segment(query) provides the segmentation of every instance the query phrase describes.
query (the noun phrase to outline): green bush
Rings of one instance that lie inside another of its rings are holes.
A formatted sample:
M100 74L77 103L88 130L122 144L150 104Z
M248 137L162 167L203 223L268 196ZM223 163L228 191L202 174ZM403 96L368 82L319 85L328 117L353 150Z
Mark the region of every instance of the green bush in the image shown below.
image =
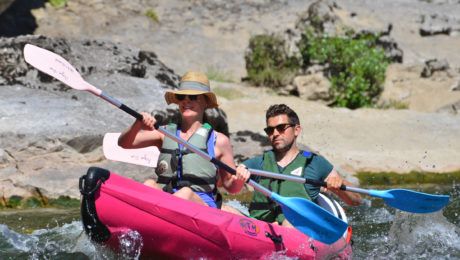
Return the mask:
M63 7L67 4L68 0L49 0L49 3L55 8L59 8Z
M24 208L37 208L42 207L44 206L40 200L41 199L39 199L35 197L31 197L24 199L21 203L21 207Z
M56 199L50 199L49 204L51 207L64 208L70 208L79 207L80 205L80 200L76 199L73 199L68 196L60 196Z
M160 23L159 18L157 14L154 9L148 9L145 13L145 15L149 18L154 22L156 23Z
M258 35L251 38L249 44L249 52L247 52L245 56L246 66L249 81L256 86L263 85L274 88L288 84L296 74L300 66L298 60L294 57L289 57L285 49L285 41L279 37L268 35Z
M206 75L207 75L209 80L211 80L221 82L234 82L234 81L231 74L215 67L211 67L213 66L207 68Z
M7 203L7 207L12 208L18 208L21 204L22 199L23 201L23 197L14 195L10 197Z
M302 38L299 44L299 48L302 54L304 64L309 64L315 62L327 65L330 79L332 84L331 90L335 100L333 105L343 107L347 107L352 109L363 107L373 106L384 87L382 87L385 77L385 73L389 62L385 56L384 52L380 47L376 46L377 37L372 35L366 35L356 39L333 37L313 37L307 33Z

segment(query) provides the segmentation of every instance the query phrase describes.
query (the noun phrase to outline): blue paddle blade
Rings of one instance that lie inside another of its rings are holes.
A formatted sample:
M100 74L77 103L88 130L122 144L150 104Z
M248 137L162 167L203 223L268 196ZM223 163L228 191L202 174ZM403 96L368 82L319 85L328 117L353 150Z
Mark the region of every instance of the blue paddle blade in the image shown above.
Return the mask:
M405 211L415 213L431 213L440 210L446 206L449 202L449 195L435 195L408 190L400 189L393 189L391 190L383 191L373 190L369 190L369 195L376 197L382 198L389 206Z
M275 193L271 193L271 199L278 203L282 208L282 210L286 218L296 229L318 241L328 244L332 244L340 238L348 228L348 224L314 203L306 199L291 197L283 197Z

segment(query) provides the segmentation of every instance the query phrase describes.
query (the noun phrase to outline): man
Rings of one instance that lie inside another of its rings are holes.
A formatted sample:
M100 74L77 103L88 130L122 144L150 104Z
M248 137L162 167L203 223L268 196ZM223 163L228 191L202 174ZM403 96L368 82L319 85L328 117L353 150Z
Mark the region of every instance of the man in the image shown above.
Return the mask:
M350 205L359 205L361 202L361 196L355 193L343 191L339 189L342 184L349 185L350 183L342 179L341 177L329 162L323 157L314 153L300 150L297 146L296 141L297 137L301 134L301 128L299 119L296 113L286 105L282 104L279 104L270 106L266 113L266 126L265 130L273 149L266 152L262 155L246 160L243 164L249 168L290 175L300 176L306 178L324 181L328 184L326 189L334 193L346 203ZM294 197L302 197L315 201L321 188L307 184L301 184L293 182L254 176L253 179L257 181L262 185L283 196ZM285 220L280 207L274 202L265 196L258 192L254 192L253 198L249 208L250 215L255 218L269 222L277 222L285 226L291 226L289 222Z

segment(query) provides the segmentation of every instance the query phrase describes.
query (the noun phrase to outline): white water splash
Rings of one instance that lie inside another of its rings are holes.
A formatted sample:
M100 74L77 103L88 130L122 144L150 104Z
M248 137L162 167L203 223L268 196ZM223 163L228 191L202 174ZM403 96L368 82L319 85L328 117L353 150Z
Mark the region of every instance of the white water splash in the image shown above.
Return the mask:
M139 259L143 245L143 240L141 234L136 231L131 230L125 233L119 237L120 248L121 250L121 255L122 259Z
M6 225L0 225L0 240L6 241L6 245L2 245L2 251L11 255L20 255L29 259L51 259L73 255L74 256L79 255L94 256L95 252L95 248L84 234L80 221L74 221L74 222L50 229L39 229L30 234L21 234L9 229Z
M11 251L28 252L32 249L34 244L38 243L39 238L34 236L27 235L21 234L9 229L8 226L4 225L5 224L0 224L0 232L1 236L5 238L6 242L10 245Z
M379 208L373 211L369 214L365 216L367 222L368 221L374 223L372 224L377 224L386 223L390 222L394 220L394 215L393 215L389 212L387 208Z
M414 214L398 211L395 214L394 220L389 231L388 236L383 236L379 238L373 237L379 241L373 241L374 248L367 253L367 259L456 259L460 259L460 230L456 225L449 222L443 215L441 211L429 214Z

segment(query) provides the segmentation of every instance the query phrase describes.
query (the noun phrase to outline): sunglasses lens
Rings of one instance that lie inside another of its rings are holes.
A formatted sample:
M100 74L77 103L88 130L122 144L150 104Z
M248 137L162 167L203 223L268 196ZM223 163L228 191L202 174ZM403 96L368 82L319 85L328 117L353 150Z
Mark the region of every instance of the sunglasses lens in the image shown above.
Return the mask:
M271 135L273 134L275 129L276 129L278 133L284 133L285 130L290 127L294 125L291 124L279 124L279 125L272 127L268 127L264 128L264 130L267 135Z
M269 135L273 134L274 130L274 128L272 127L267 127L265 128L264 129L265 133L268 135Z
M198 95L187 95L179 94L175 94L175 96L177 100L182 101L186 99L184 98L188 97L189 100L192 101L196 101L198 99Z

